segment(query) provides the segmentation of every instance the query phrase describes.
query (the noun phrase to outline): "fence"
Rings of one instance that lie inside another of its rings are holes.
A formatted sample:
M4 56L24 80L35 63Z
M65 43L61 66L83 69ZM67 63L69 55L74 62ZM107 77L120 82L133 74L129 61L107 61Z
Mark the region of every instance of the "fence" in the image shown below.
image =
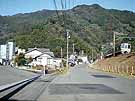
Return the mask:
M95 66L97 65L93 66L94 69L101 70L107 72L109 72L121 74L125 74L135 76L135 66L122 65L118 65L110 66L112 65L102 66Z

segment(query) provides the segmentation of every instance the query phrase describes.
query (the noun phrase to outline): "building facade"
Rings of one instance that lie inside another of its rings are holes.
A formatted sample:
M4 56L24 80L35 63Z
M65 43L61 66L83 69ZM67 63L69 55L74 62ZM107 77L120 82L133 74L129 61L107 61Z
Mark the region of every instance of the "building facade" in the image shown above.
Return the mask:
M7 55L7 45L0 45L0 57L1 59L5 59L6 61Z
M8 42L7 45L7 60L11 61L12 60L14 55L15 55L15 44L12 42Z
M27 65L34 66L39 66L37 65L42 66L47 66L49 68L55 68L54 63L54 53L49 50L51 49L41 48L32 48L28 49L28 50L25 54L25 58L30 58L30 57L34 60L32 62Z
M10 64L12 60L14 55L15 55L15 44L12 42L6 42L8 43L4 45L0 45L0 54L1 64L6 65Z

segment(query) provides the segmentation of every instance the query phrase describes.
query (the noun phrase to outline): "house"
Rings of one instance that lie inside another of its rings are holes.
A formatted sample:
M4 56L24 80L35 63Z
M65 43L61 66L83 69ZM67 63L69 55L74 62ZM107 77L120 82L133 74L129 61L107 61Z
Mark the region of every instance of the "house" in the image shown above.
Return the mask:
M79 57L77 58L82 60L82 63L89 63L88 58L87 56L77 56Z
M16 47L15 51L18 56L21 52L22 53L25 54L27 52L25 51L27 50Z
M40 55L39 55L33 59L32 63L31 61L32 66L40 65L44 66L48 66L49 67L53 66L53 64L54 56L52 52L51 51L49 55L49 53L44 53Z
M28 50L25 54L25 58L31 58L29 57L34 58L44 53L49 52L50 52L50 49L42 48L28 48Z
M54 58L53 63L53 65L57 67L61 67L62 66L61 62L62 64L62 59L60 58Z
M30 63L29 64L29 65L34 66L40 65L43 66L47 66L51 68L54 67L54 53L49 50L51 49L39 48L30 48L29 47L28 52L25 53L25 58L30 58L30 57L34 60Z

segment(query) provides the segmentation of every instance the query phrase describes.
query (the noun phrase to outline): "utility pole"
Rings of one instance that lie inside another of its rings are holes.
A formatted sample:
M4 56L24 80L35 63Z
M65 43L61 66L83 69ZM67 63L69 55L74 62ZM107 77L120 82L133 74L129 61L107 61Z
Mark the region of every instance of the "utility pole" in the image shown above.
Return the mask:
M68 69L68 52L69 40L69 31L66 31L67 37L67 59L66 66Z
M115 56L116 48L116 35L125 35L123 33L113 32L113 56Z
M61 46L61 63L60 67L63 67L63 50Z
M73 55L74 53L74 46L75 44L73 42Z
M114 31L113 34L113 56L115 56L115 49L116 39L116 35Z
M92 56L92 62L93 62L93 48L91 52L92 52L91 54Z
M61 61L63 57L63 50L61 46Z
M44 77L45 75L45 67L44 65L43 72Z

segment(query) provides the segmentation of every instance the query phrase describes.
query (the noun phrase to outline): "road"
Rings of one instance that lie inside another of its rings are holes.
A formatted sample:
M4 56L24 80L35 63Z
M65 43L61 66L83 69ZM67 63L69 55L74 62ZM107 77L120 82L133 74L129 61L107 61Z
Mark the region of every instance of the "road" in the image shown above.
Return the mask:
M68 75L60 76L59 76L55 79L53 81L46 90L39 98L38 100L41 101L135 101L135 80L132 80L125 78L98 71L91 69L89 69L87 65L80 65L71 69L71 71Z
M65 75L61 75L57 76L53 74L51 75L42 76L36 80L29 84L19 88L22 88L13 93L11 88L11 91L7 91L8 94L3 97L4 98L8 98L8 100L30 101L109 101L134 101L135 99L135 80L133 80L118 76L111 74L98 71L88 68L88 66L84 64L83 65L79 65L72 68L71 69L69 73ZM16 89L18 88L17 86Z
M45 89L55 77L55 74L50 74L43 76L43 75L37 79L31 82L25 83L25 82L12 88L2 92L0 92L0 101L3 100L5 101L10 100L17 101L15 100L24 101L33 101L37 100L40 96L45 90ZM0 66L0 86L13 83L16 82L26 79L30 78L34 76L39 75L39 74L34 73L22 70L15 68L13 68L9 66Z
M20 101L36 101L45 90L53 79L55 78L55 75L50 75L46 76L42 76L36 80L31 83L28 84L23 86L23 85L16 87L12 90L12 89L9 91L5 92L5 94L0 100L2 99L3 101L3 99L6 100L4 99L8 100L6 99L13 101L17 101L15 100Z
M23 71L25 70L20 70L16 68L13 68L9 66L0 66L0 86L3 85L8 84L22 80L23 80L30 77L37 75L37 74L31 72Z

